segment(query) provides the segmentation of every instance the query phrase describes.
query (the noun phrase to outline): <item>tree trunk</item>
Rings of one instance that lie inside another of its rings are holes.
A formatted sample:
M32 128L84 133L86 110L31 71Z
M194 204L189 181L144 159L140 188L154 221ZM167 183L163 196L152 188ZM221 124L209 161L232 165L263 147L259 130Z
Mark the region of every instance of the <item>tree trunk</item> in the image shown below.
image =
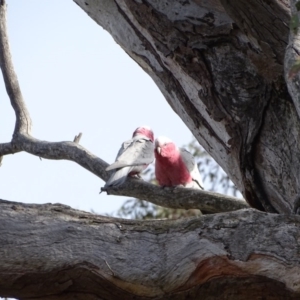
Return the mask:
M290 14L289 2L279 0L264 1L228 0L201 1L197 0L184 1L126 0L105 1L85 0L74 0L92 18L112 35L116 41L154 80L173 109L187 125L199 142L224 169L252 207L271 212L287 213L292 211L294 198L299 192L300 160L300 133L299 116L288 91L284 76L284 63L285 49L288 43Z
M260 299L300 299L299 248L294 245L300 238L300 217L269 214L250 209L223 214L217 214L174 221L167 220L137 221L110 218L74 210L67 206L58 204L32 205L10 202L1 200L0 205L0 258L0 295L26 299L105 299L109 300L132 299Z

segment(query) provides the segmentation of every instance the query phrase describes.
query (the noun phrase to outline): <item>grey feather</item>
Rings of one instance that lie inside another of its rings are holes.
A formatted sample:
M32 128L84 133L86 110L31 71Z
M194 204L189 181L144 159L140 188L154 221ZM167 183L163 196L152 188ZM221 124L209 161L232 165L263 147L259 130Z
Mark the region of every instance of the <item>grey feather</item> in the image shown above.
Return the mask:
M115 170L114 170L112 174L105 184L104 188L105 187L112 186L118 186L124 183L126 179L128 174L130 173L133 168L134 167L126 167Z
M192 177L192 179L195 184L191 184L193 185L190 187L202 189L203 191L203 184L200 173L199 172L198 166L193 155L190 152L183 148L180 148L181 157L183 161L186 166Z
M180 148L180 151L182 159L187 168L190 173L192 172L195 166L195 161L194 157L190 152L183 148Z
M121 147L117 155L115 162L106 168L107 172L108 171L112 170L111 176L107 181L104 187L114 186L118 186L124 183L128 175L132 172L137 174L143 171L154 159L154 146L152 141L146 137L136 136L130 140L124 142Z
M132 166L147 165L151 163L154 159L154 147L153 143L150 139L138 136L134 138L123 143L119 151L115 162L106 168L107 171L122 168L128 166Z

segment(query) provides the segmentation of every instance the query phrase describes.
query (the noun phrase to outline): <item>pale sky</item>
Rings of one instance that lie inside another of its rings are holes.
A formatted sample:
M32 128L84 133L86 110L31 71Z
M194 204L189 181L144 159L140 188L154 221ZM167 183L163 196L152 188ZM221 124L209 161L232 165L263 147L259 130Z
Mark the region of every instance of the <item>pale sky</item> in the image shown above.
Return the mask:
M72 1L52 0L8 0L8 27L13 60L21 88L33 122L33 137L49 141L70 141L81 131L83 136L80 142L82 146L109 163L113 162L122 142L130 138L134 130L141 125L150 125L156 136L165 135L181 146L191 141L192 135L186 126L170 107L152 80L115 42L108 33L98 25ZM30 203L62 203L88 212L92 209L98 213L105 214L116 211L128 197L107 196L104 192L99 196L100 187L105 184L102 180L73 162L67 161L51 161L24 153L4 156L0 172L0 199ZM1 123L0 142L10 142L14 127L15 117L1 77L0 84L0 117Z

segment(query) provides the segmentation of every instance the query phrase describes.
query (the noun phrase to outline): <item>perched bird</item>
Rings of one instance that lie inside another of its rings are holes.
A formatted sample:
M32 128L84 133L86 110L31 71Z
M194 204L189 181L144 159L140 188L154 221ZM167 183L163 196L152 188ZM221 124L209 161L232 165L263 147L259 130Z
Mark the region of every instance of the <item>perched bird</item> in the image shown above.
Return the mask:
M155 141L155 151L154 151L156 160L155 163L155 174L159 185L168 187L182 185L186 187L198 189L203 189L203 185L201 177L199 172L198 167L192 154L188 151L182 148L178 148L169 138L160 136Z
M139 175L154 159L154 136L153 132L150 127L146 126L141 126L136 129L133 133L132 139L124 142L121 147L117 155L115 162L106 168L106 171L114 170L110 177L105 184L104 189L111 186L118 186L124 183L128 175L130 176Z

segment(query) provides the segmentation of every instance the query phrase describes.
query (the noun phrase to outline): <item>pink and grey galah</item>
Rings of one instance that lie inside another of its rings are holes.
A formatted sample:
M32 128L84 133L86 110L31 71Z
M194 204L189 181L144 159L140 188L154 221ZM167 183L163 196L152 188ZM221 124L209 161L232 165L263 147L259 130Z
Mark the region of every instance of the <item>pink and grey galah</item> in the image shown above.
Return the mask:
M127 176L132 176L139 175L149 164L153 162L154 158L154 136L153 132L150 127L146 126L141 126L136 129L133 133L132 139L125 141L122 145L117 155L115 162L106 168L106 171L114 170L103 188L114 186L114 187L119 186L125 182Z
M155 174L159 185L166 187L179 186L181 185L185 187L199 189L203 189L203 185L200 173L199 172L197 164L192 154L188 151L182 148L178 148L169 138L161 136L155 140Z

